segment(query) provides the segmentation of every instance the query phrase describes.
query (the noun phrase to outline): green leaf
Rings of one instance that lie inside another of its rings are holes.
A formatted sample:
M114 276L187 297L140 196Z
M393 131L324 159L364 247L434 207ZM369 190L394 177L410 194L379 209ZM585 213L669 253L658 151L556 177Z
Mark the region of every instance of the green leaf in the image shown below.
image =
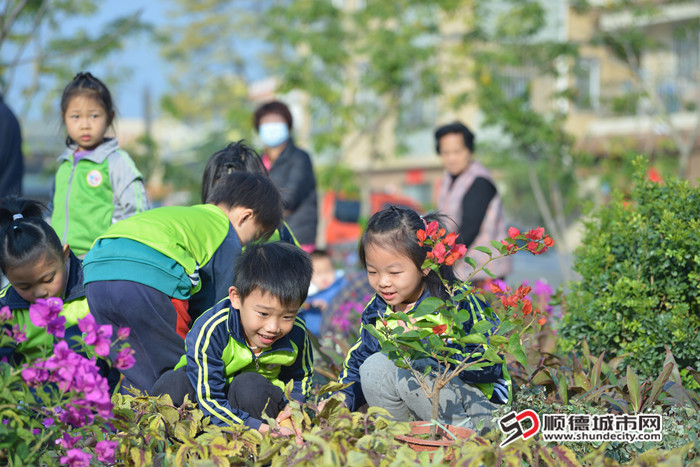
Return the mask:
M490 248L481 246L475 246L477 247L473 247L473 249L481 252L486 254L490 257L492 257L492 252Z
M486 337L482 334L469 334L459 339L460 344L485 344L488 342L487 341Z
M527 368L527 357L518 334L514 334L510 336L508 344L508 351L523 367Z
M627 368L627 386L629 393L632 409L636 413L640 411L641 405L641 392L640 385L638 377L630 365Z
M497 278L497 276L491 272L488 268L484 267L481 269L492 278Z
M505 344L509 339L501 335L493 335L489 337L489 339L490 343L496 345Z
M482 334L488 332L495 325L487 320L480 320L475 323L472 328L471 333L478 333Z
M491 240L490 243L500 254L504 254L508 251L507 250L506 246L495 240Z
M433 313L441 307L444 303L442 300L436 297L428 297L420 303L416 310L412 312L412 318L419 318Z

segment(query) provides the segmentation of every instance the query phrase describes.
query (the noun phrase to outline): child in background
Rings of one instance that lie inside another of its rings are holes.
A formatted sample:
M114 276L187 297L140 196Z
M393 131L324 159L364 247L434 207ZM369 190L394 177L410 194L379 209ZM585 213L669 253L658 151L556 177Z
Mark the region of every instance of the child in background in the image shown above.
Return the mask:
M341 290L345 285L344 271L340 270L336 271L330 256L325 250L314 250L310 255L313 267L313 274L309 288L307 302L299 314L305 321L308 330L317 337L321 334L322 324L327 313L331 301Z
M234 143L230 143L227 147L213 154L208 161L204 170L202 184L202 194L201 199L202 203L206 203L209 195L220 179L233 172L241 172L257 174L269 175L260 157L257 152L245 144L243 140ZM299 246L297 241L285 222L272 234L268 241L281 241Z
M413 311L422 301L431 296L446 299L448 295L438 275L429 268L422 268L429 247L420 247L416 234L419 229L425 229L429 222L443 219L435 215L421 217L413 210L393 206L372 216L361 239L359 250L360 262L367 272L369 282L376 293L363 311L360 337L347 356L338 382L352 384L341 392L345 403L352 411L357 410L366 403L385 408L399 421L408 421L410 415L419 420L431 420L431 403L410 370L399 368L382 353L380 342L364 328L369 324L392 327L401 324L393 316L393 312L404 312L410 317ZM463 424L472 429L482 419L488 426L495 404L505 404L509 398L509 384L504 377L503 367L500 363L472 370L465 370L442 390L440 396L440 423ZM472 319L464 323L465 331L470 332L474 317L482 314L487 305L471 294L461 303L461 308L468 311ZM421 372L437 363L430 358L413 362L414 369ZM457 280L451 267L443 264L440 270L442 277L452 283ZM464 359L473 351L475 344L458 347Z
M78 319L84 318L89 312L83 286L83 275L80 261L70 250L68 245L62 246L54 230L42 219L43 207L39 202L14 198L5 198L0 203L0 268L11 283L0 292L0 308L8 306L12 314L12 323L25 332L26 341L16 343L15 348L0 348L0 357L6 357L12 364L20 364L26 358L38 357L43 344L53 342L53 336L47 333L45 328L36 327L29 318L29 306L38 299L61 298L64 304L60 315L66 318L66 336L79 334Z
M142 174L136 169L132 159L126 152L120 149L116 138L105 138L106 131L112 125L115 114L110 92L102 82L89 73L80 72L64 89L61 101L61 114L68 134L66 141L67 149L58 157L59 167L55 177L51 205L51 223L63 245L68 244L78 257L83 257L98 236L105 232L110 225L148 208Z
M123 388L133 387L140 390L150 390L157 379L166 371L173 368L184 352L184 339L192 321L228 294L228 289L233 280L233 265L244 244L269 236L282 220L281 197L267 176L235 172L220 180L209 197L209 204L186 207L178 206L156 208L116 223L100 236L84 260L86 292L91 311L99 324L112 324L116 328L129 327L131 331L127 340L135 352L136 365L124 372Z
M249 244L236 263L233 285L229 288L229 296L200 317L187 336L187 351L175 369L164 374L156 383L151 391L152 395L169 394L176 405L181 405L186 395L192 400L196 400L204 414L211 417L211 422L220 426L243 424L264 433L271 429L262 419L264 413L280 422L290 417L291 410L283 410L287 402L282 390L289 381L293 381L292 398L303 403L310 394L313 366L312 349L303 321L297 318L297 311L305 299L312 272L311 263L307 254L297 247L284 243ZM295 434L289 428L281 427L282 434Z

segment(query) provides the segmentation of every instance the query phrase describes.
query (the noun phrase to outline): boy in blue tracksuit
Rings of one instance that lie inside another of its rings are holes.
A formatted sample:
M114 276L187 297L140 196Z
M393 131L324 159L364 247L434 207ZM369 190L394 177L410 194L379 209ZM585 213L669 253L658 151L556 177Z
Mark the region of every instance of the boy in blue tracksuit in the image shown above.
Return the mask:
M287 243L272 243L248 245L236 264L233 284L229 290L229 296L199 317L186 337L186 352L175 369L164 374L153 387L151 395L169 394L175 404L181 405L186 395L198 402L200 408L214 424L221 426L243 424L264 433L270 429L263 421L263 413L282 421L291 413L283 410L287 402L282 389L292 380L291 398L303 403L310 394L313 367L312 350L304 322L297 317L298 309L305 300L311 276L311 262L307 254L297 247Z

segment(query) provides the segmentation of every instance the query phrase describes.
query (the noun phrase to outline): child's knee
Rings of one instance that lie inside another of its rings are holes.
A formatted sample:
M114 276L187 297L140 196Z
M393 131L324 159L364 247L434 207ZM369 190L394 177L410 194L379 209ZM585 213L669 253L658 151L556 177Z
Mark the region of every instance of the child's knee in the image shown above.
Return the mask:
M170 395L174 405L179 406L183 404L186 395L189 395L190 402L195 402L195 391L187 375L186 369L184 367L177 370L169 370L162 374L154 384L150 392L151 396Z
M245 372L234 377L228 389L227 398L232 407L245 411L255 418L260 419L263 412L271 417L275 417L283 409L286 404L285 396L282 390L273 384L263 376L254 372Z

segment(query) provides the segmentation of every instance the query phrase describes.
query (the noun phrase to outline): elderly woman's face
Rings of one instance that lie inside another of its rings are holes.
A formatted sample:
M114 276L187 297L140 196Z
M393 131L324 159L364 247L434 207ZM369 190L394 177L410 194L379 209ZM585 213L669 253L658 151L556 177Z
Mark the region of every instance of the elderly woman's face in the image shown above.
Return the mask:
M264 114L260 119L259 124L262 125L266 123L275 123L279 122L284 123L286 124L286 120L280 115L275 113Z
M472 152L465 146L463 136L458 133L448 133L439 139L440 157L445 168L451 175L455 176L460 174L468 167L472 160Z

